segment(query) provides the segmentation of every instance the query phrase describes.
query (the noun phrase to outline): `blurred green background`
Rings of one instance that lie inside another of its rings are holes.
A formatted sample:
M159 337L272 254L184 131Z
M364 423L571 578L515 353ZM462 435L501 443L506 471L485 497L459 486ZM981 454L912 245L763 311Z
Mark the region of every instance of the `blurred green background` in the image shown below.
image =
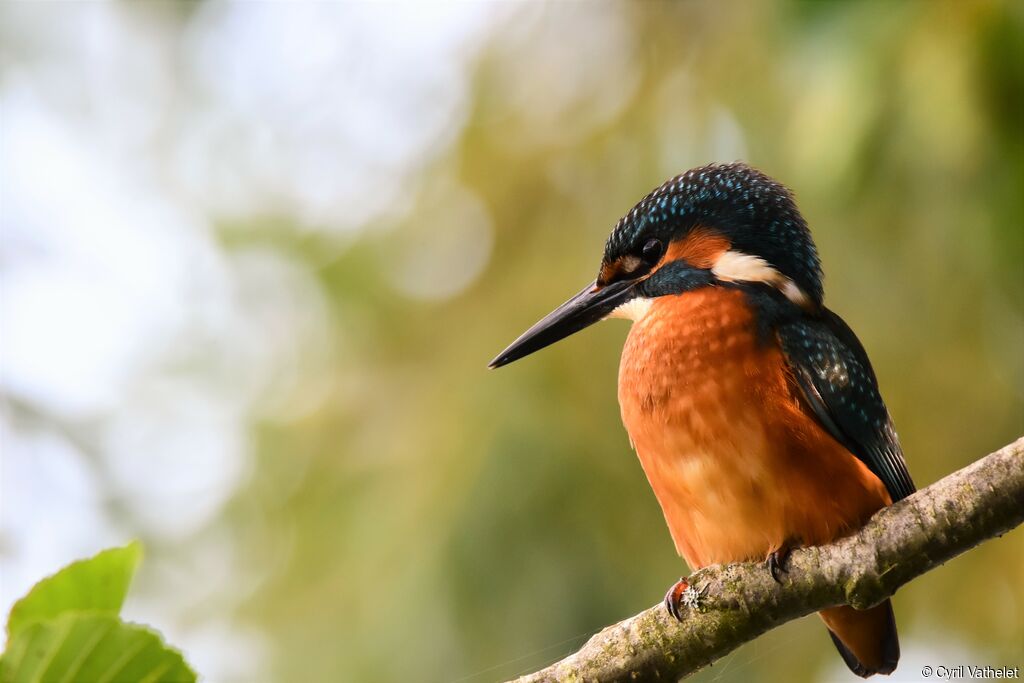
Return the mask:
M366 4L296 3L6 3L0 6L0 184L3 391L0 586L4 609L35 580L69 560L133 537L143 538L149 555L126 615L158 625L210 681L492 681L528 672L571 652L596 630L654 604L684 571L619 419L615 393L617 362L627 323L611 321L497 373L484 366L505 344L594 276L606 235L619 216L665 178L710 161L746 160L793 188L823 255L828 303L855 328L870 353L919 487L1021 436L1024 420L1024 2L869 2ZM892 680L918 680L922 664L1024 665L1024 533L1018 529L901 589L895 600L905 660ZM776 629L695 677L699 681L852 681L816 618Z

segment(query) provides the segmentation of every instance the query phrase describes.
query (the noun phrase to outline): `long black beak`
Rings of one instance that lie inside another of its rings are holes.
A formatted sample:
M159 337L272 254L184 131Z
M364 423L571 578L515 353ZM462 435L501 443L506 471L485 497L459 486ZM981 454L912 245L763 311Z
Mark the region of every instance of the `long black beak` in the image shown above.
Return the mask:
M578 293L531 327L488 364L490 368L497 368L508 364L554 343L603 319L616 308L635 297L634 286L636 281L622 281L599 287L595 281L585 287Z

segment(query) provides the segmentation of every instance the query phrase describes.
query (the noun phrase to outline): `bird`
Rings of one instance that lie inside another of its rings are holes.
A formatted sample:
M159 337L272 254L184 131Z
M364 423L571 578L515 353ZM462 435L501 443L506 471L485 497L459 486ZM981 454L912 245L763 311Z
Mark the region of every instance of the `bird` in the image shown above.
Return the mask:
M693 571L712 564L763 560L772 577L781 583L791 549L824 544L858 531L875 512L915 492L897 435L866 351L850 327L824 304L823 269L811 232L788 188L744 162L710 164L677 175L649 193L615 224L605 244L597 278L522 334L488 365L493 368L507 365L602 320L617 317L633 321L620 356L618 398L623 424L663 513L676 550ZM819 612L844 663L859 677L893 673L899 660L899 640L890 599L866 611L840 605ZM664 605L680 620L686 578L668 590Z

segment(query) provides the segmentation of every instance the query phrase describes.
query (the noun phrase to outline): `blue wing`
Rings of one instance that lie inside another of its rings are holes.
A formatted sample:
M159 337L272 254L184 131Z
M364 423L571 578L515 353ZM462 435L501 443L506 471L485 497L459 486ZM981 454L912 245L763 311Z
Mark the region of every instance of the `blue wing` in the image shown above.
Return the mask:
M863 346L843 320L825 308L820 318L802 318L779 325L778 333L783 352L808 405L829 433L859 459L882 481L894 502L910 495L916 490L907 469L893 424L879 392L875 376Z

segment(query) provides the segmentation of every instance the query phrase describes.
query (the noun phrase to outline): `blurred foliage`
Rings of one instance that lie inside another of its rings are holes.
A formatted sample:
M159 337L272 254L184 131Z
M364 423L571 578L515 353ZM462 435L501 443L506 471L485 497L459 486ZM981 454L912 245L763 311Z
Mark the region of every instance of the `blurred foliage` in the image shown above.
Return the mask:
M473 52L467 119L441 154L424 162L402 198L403 209L380 215L359 231L319 232L286 208L217 222L217 247L233 262L272 253L305 279L297 294L259 287L245 295L255 311L268 300L322 317L326 326L296 327L267 318L266 334L286 336L297 349L286 392L266 391L247 414L249 460L244 481L222 513L189 537L146 540L184 584L210 583L216 594L181 618L187 626L220 612L263 636L268 681L490 681L533 670L573 651L593 632L655 603L686 568L675 554L663 520L619 421L615 370L626 326L608 322L497 373L485 364L520 332L591 279L614 221L654 186L694 165L742 158L792 187L816 237L826 272L827 303L850 323L869 351L918 486L924 486L1024 433L1024 3L979 0L970 2L722 2L521 5ZM974 654L973 664L1020 664L1024 625L1024 536L1019 530L919 579L894 598L909 680L913 657L941 658L952 646ZM696 677L700 681L822 680L845 675L824 631L813 617L778 629ZM482 219L491 250L479 275L450 283L483 250L465 215ZM236 569L226 578L201 562L204 547L233 547ZM200 354L177 360L177 372L207 372ZM158 20L185 27L190 13L152 12ZM165 582L151 575L142 587L156 601Z
M106 550L89 559L76 562L36 584L28 594L14 605L7 622L8 645L0 658L0 681L7 683L25 683L47 681L150 681L154 683L193 683L197 678L178 652L166 646L158 634L140 625L127 623L117 618L142 554L141 546L136 542L124 547Z

